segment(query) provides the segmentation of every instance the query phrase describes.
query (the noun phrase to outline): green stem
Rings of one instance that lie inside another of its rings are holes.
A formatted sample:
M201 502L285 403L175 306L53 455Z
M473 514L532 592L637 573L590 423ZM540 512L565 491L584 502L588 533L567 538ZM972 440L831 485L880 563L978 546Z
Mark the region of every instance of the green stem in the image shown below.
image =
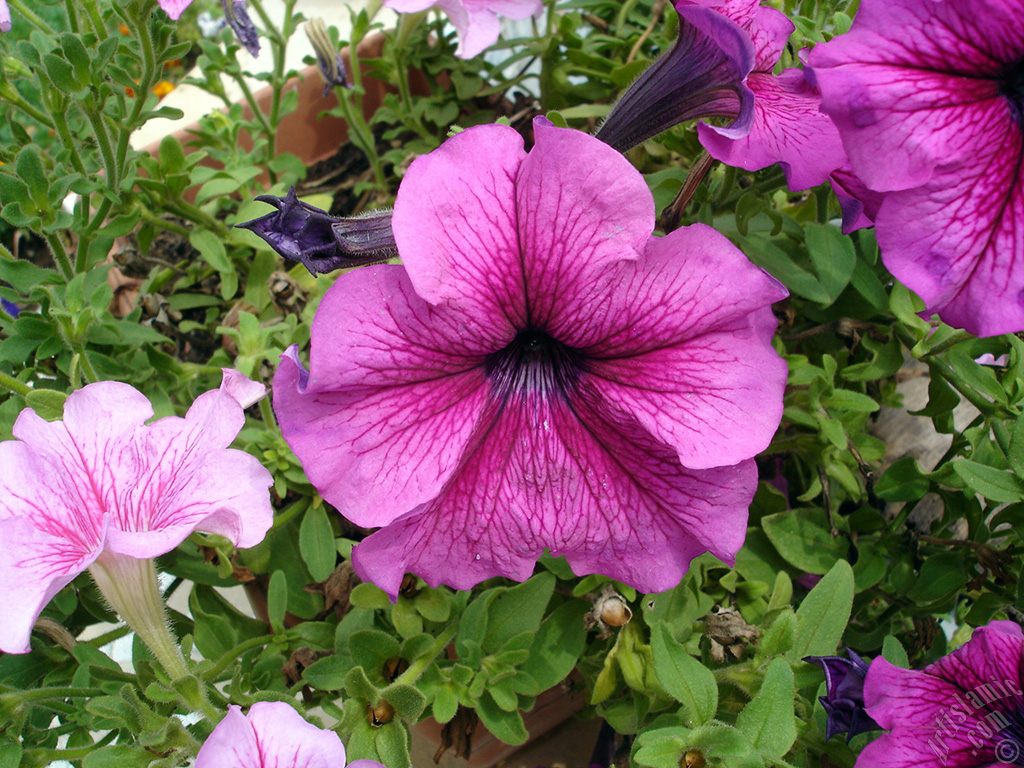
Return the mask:
M200 225L205 227L223 238L227 236L228 231L225 225L193 204L181 198L172 200L165 200L164 203L169 211Z
M138 208L141 218L148 223L165 231L171 232L187 238L190 230L174 222L161 218L145 207L141 206Z
M50 117L29 103L12 87L5 87L0 94L1 98L22 111L46 127L52 129L56 127Z
M374 137L363 117L361 107L349 100L354 96L362 92L360 86L353 86L351 90L338 87L335 90L342 113L350 129L350 141L363 151L371 165L377 185L382 192L387 190L386 178L383 168L383 164L376 150L376 142Z
M83 344L79 343L73 346L74 350L78 353L82 368L88 383L95 383L101 380L101 379L90 361L86 350Z
M103 121L101 114L92 110L86 110L86 116L93 129L103 162L108 186L112 192L116 193L120 185L120 168L116 160L113 148L107 128Z
M929 357L943 352L962 342L974 339L974 335L964 330L958 330L947 338L923 352L915 354L915 349L922 345L920 343L911 349L911 354L922 361Z
M12 377L0 371L0 385L14 393L22 396L26 396L33 391L32 388Z
M232 77L238 84L255 118L260 123L261 129L272 146L274 139L274 130L267 117L259 107L252 92L241 73L233 74Z
M96 688L84 688L54 686L28 690L21 690L3 694L0 699L5 704L11 700L21 703L28 703L45 701L51 699L57 699L61 700L74 697L89 698L103 695L102 689Z
M440 653L444 651L457 631L459 623L455 622L444 630L436 639L430 652L422 656L410 665L408 669L395 680L395 684L402 684L413 685Z
M214 666L203 673L202 678L205 681L211 683L216 681L217 679L232 662L238 659L241 655L249 650L274 642L275 636L271 635L260 636L241 643L232 648L221 657Z
M23 760L24 765L48 765L55 761L76 761L84 759L99 748L112 742L118 734L118 730L112 730L94 743L90 745L72 749L35 749L26 751Z
M105 645L129 634L132 630L127 625L123 625L89 640L85 642L94 647L99 648Z
M148 12L140 21L137 26L138 38L142 53L142 72L139 83L139 87L135 93L132 111L124 123L117 143L116 156L118 167L123 168L128 152L131 133L136 127L155 79L156 59L149 21ZM98 221L94 216L93 221Z
M47 242L53 255L58 268L65 280L70 281L75 275L69 256L62 240L58 233L51 233L44 236Z
M8 5L16 11L17 13L39 29L50 35L56 34L54 29L48 25L45 21L30 9L20 0L8 0Z
M310 506L309 499L303 498L286 507L280 514L276 515L271 530L279 529L303 512Z

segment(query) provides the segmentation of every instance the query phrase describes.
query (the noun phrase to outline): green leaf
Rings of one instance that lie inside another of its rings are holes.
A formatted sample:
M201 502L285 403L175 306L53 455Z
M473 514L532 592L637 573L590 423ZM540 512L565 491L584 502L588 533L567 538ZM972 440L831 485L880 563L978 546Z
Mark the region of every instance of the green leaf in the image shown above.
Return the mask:
M338 691L342 689L351 666L348 660L336 655L331 655L319 659L304 669L302 674L303 680L316 689L327 691Z
M54 421L63 418L64 403L68 397L65 393L50 389L34 389L25 396L26 405L34 410L36 414L47 421Z
M875 485L875 491L878 496L887 502L908 501L913 501L921 498L930 490L931 482L920 470L915 459L910 456L904 456L888 467Z
M509 745L517 745L525 743L529 736L519 711L508 712L500 708L489 694L485 692L476 703L475 710L486 728L497 738Z
M517 689L520 694L536 695L564 680L575 666L585 646L586 638L583 621L589 606L584 600L572 600L563 604L544 620L534 637L529 657L519 668L529 679L531 683Z
M956 473L970 489L993 501L1003 503L1021 501L1024 497L1024 482L1012 473L966 459L960 459L952 462L952 467Z
M266 635L266 626L262 623L242 614L214 589L208 586L195 584L189 598L189 607L195 622L194 640L196 646L206 659L218 659L242 641Z
M887 635L883 641L881 656L891 663L901 668L905 669L909 669L909 661L907 653L903 646L898 639L891 635Z
M837 227L810 222L804 225L805 241L811 261L818 276L818 281L827 298L826 305L833 303L849 283L857 261L855 248L852 240L841 232Z
M489 603L487 613L487 629L481 645L485 653L494 653L500 650L510 638L527 631L536 631L540 624L546 607L552 595L556 579L549 571L534 576L524 583L506 590L498 595Z
M333 531L324 506L311 506L306 512L301 522L299 536L299 549L313 579L319 582L326 580L334 571L337 557Z
M855 585L852 567L844 560L839 560L803 600L797 611L798 625L793 648L788 656L792 659L800 659L809 655L821 656L834 654L848 623L852 607Z
M353 607L371 610L382 610L387 608L391 603L386 593L378 587L368 582L364 582L355 586L349 596L350 602Z
M736 727L760 753L771 759L779 759L786 754L796 739L795 717L793 700L795 694L793 672L788 662L782 658L776 658L769 665L759 692L737 716Z
M698 725L705 723L716 715L718 704L718 688L713 673L702 664L687 653L683 646L673 637L668 625L662 621L652 628L651 639L655 673L659 683L667 693L683 705L693 724Z
M824 574L836 561L845 557L848 546L847 540L841 537L832 538L828 530L825 512L819 509L797 509L766 516L761 520L762 528L775 548L784 559L801 570L814 574Z
M288 585L287 576L284 571L275 570L271 576L268 588L268 617L275 634L282 634L285 630L285 616L287 611L288 597Z
M1020 478L1024 478L1024 416L1018 416L1014 423L1007 453L1007 459L1010 467L1015 474Z
M126 745L111 745L90 752L84 759L82 763L83 768L146 768L152 759L152 754L140 748Z

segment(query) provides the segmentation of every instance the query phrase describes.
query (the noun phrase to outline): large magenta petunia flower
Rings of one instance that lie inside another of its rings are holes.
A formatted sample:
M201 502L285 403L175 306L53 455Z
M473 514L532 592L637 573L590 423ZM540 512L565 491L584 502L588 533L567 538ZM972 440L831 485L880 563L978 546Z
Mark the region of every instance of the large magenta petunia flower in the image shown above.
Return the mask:
M786 366L769 345L776 323L769 306L787 291L712 229L698 225L655 238L653 200L641 175L616 151L592 137L536 120L536 145L527 155L519 134L505 126L472 127L414 162L399 189L392 223L403 266L366 267L341 276L322 301L313 324L310 372L303 370L292 347L275 376L274 402L284 434L323 496L358 525L383 528L356 547L353 560L359 574L395 595L405 571L464 590L493 575L525 580L544 549L566 557L576 573L602 573L649 592L676 585L692 558L708 550L729 563L744 539L747 508L757 481L752 456L766 447L780 419Z
M332 731L321 729L307 722L294 708L283 702L257 702L244 716L238 706L230 706L228 713L203 744L194 764L194 768L346 768L346 752L337 734ZM370 760L358 760L347 764L347 768L383 768L380 763Z
M925 300L927 306L946 322L984 336L1024 330L1024 23L1024 0L863 0L851 31L815 48L810 57L813 75L823 95L823 108L837 124L854 171L871 190L885 193L875 223L883 258L890 271Z
M1024 635L1018 625L1009 621L996 621L976 630L968 644L920 671L901 669L878 657L871 663L864 685L864 699L868 715L889 732L870 743L857 758L858 768L991 768L1024 764L1024 700L1021 687L1024 682Z
M419 12L435 7L444 11L455 28L458 36L458 44L455 55L464 59L472 58L481 53L496 42L500 34L500 15L517 21L540 15L543 9L543 0L384 0L384 6L401 13Z
M226 370L223 388L200 395L184 418L170 417L145 425L154 412L147 398L128 384L104 382L88 385L66 399L63 421L47 422L29 408L20 413L13 430L16 440L0 443L0 592L7 603L6 620L0 624L0 649L10 653L28 652L31 627L52 596L88 568L110 603L143 636L147 632L145 624L162 621L162 606L142 595L156 578L149 560L172 550L196 529L225 536L239 547L251 547L261 541L273 520L268 490L273 479L251 455L227 448L244 424L243 406L262 396L263 388L235 372Z

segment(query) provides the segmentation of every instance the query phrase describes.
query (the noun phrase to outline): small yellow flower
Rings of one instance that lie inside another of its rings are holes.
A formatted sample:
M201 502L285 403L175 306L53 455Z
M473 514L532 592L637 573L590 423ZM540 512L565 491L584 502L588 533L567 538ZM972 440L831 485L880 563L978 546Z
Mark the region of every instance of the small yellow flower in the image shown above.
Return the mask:
M162 99L164 97L174 90L175 86L167 80L159 80L153 87L152 91L157 97Z

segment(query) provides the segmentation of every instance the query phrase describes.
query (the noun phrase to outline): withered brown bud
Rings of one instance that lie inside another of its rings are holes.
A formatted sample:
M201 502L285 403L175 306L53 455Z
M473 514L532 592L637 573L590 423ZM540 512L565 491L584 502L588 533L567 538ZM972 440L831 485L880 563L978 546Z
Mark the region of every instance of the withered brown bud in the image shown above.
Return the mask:
M382 673L384 677L388 682L392 682L409 668L409 662L403 658L396 656L388 659L383 666Z
M411 599L418 594L420 590L418 577L412 574L406 573L403 578L399 588L399 595Z
M697 750L689 750L684 755L680 763L681 768L704 768L706 763L701 752Z
M613 627L621 627L628 623L632 617L632 611L621 596L616 594L604 603L601 610L600 619L606 624Z
M371 726L376 727L380 727L389 723L393 720L395 713L394 707L390 703L385 700L381 700L374 706L368 707L368 720Z

